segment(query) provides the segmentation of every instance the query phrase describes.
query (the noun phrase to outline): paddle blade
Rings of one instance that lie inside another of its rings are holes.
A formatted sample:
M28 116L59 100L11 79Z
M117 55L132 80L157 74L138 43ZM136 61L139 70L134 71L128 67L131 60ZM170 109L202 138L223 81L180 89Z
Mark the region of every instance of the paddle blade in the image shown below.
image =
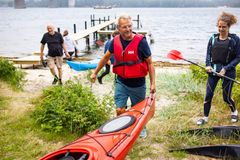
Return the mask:
M180 52L176 50L172 50L168 53L167 57L174 60L179 60L183 59L181 52Z

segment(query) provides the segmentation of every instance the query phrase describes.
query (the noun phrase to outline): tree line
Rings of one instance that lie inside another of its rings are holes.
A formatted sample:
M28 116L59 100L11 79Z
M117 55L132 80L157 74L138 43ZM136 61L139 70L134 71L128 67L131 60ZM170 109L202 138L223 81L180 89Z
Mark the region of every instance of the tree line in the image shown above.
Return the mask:
M76 7L92 7L96 5L105 5L109 6L110 5L114 7L217 7L221 6L232 7L240 7L240 1L238 0L76 0ZM25 0L26 6L29 7L48 7L49 3L49 0ZM68 0L55 0L54 3L55 3L55 7L68 7ZM14 0L1 0L0 2L0 6L11 7L13 6Z

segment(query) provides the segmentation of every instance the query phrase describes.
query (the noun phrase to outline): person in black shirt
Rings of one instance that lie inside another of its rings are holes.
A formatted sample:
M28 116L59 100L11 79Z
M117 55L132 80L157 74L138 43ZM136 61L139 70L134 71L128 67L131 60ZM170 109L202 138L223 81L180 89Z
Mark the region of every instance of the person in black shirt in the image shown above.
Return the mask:
M41 42L40 55L40 59L43 60L43 53L45 45L47 42L48 50L48 56L47 62L51 72L54 77L52 84L56 84L58 81L61 86L62 84L62 72L63 54L63 49L67 58L70 57L66 49L62 35L54 30L54 26L52 24L48 24L50 25L47 25L47 30L48 32L43 35ZM55 70L55 65L57 66L58 72L58 77Z

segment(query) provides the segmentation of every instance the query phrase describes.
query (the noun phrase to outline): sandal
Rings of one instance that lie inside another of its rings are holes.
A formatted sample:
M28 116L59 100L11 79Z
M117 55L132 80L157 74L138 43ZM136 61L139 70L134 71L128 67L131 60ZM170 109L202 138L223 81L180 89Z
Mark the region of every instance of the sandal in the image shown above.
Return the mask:
M206 121L202 118L197 121L197 125L203 125L208 122Z
M238 120L238 116L236 115L231 115L231 122L236 123Z

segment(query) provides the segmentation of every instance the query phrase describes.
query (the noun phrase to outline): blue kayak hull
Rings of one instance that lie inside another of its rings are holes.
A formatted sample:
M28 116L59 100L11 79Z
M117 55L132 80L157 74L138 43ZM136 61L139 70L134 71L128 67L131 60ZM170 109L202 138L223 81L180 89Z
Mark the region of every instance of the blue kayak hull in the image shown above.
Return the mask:
M95 69L97 66L100 60L101 59L94 59L94 60L82 62L72 61L67 61L67 63L70 67L71 68L76 71L83 71L91 69Z

